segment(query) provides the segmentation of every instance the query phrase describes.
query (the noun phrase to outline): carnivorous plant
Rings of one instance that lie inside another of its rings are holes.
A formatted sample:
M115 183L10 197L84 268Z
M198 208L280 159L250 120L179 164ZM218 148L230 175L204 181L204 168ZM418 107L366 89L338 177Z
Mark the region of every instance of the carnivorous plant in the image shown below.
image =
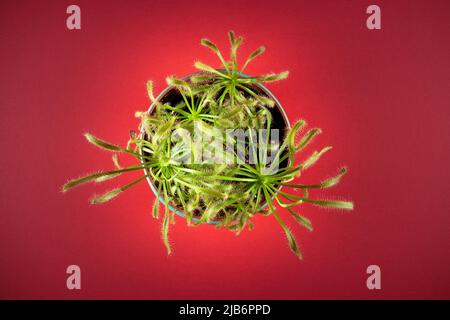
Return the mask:
M239 234L246 228L253 229L252 217L256 215L273 216L285 233L291 250L300 258L303 258L294 236L277 208L281 208L308 231L313 229L311 221L296 210L301 204L308 203L316 206L352 210L354 203L347 201L323 199L315 199L309 196L309 190L330 188L338 184L347 171L344 166L333 176L314 184L301 184L301 174L317 162L332 147L328 146L304 158L304 149L321 131L317 128L305 130L306 124L304 120L299 120L290 128L282 128L275 124L274 113L277 104L262 88L261 83L277 81L287 78L289 72L256 76L245 75L244 71L250 62L265 51L264 47L259 48L249 55L242 66L238 65L237 51L243 40L230 31L229 36L231 47L230 59L226 60L217 46L210 40L202 39L201 44L210 49L217 55L222 65L217 69L198 61L194 65L201 71L185 78L167 77L167 83L173 99L166 99L165 94L155 99L152 81L147 82L147 91L153 107L149 112L137 112L136 116L140 119L139 134L132 131L127 146L121 147L86 133L85 138L92 144L113 153L112 159L115 169L93 173L67 182L63 187L64 192L82 184L93 182L101 182L118 177L127 172L141 170L144 174L135 180L91 199L92 204L106 203L143 180L150 179L158 195L154 202L152 212L156 219L162 210L162 239L170 255L171 249L168 236L169 226L176 210L184 213L188 225L214 224L219 228L227 228ZM139 163L126 167L121 167L118 154L128 154L137 159ZM304 159L296 164L296 154Z

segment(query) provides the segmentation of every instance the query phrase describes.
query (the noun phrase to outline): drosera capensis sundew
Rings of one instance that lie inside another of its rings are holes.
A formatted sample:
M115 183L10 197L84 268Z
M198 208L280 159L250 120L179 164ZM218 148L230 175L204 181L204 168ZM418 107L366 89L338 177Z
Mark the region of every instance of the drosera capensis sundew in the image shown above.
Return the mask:
M252 218L256 215L273 216L285 233L292 251L301 259L302 255L293 233L285 222L282 214L286 213L308 230L313 231L312 222L298 212L299 206L306 203L321 207L349 210L353 210L353 202L328 199L315 199L309 195L309 190L330 188L338 184L347 171L345 167L340 168L334 175L314 184L302 184L301 173L313 166L331 147L327 146L304 157L304 149L321 131L317 128L306 129L306 121L300 120L290 126L279 103L262 84L288 78L288 71L258 76L243 74L249 63L265 51L264 47L257 48L239 67L237 53L243 39L229 31L231 49L228 61L213 41L202 39L201 44L210 49L218 56L222 66L216 68L197 61L194 65L201 71L183 78L169 76L166 80L169 86L164 93L155 98L152 80L147 83L147 91L153 107L149 111L137 112L136 116L140 119L139 134L132 130L127 146L122 147L97 138L89 133L85 134L86 139L95 146L112 152L113 169L94 173L67 182L63 187L64 192L84 183L101 182L118 177L130 171L142 171L143 175L137 179L91 199L92 205L109 201L140 182L149 179L157 195L153 205L152 214L157 220L162 216L162 238L168 253L172 252L168 236L170 223L174 222L174 212L182 212L188 225L214 224L217 228L226 228L239 234L246 228L251 230L253 226ZM118 154L129 154L139 161L132 166L122 167L119 162ZM300 154L301 162L296 164L296 154Z

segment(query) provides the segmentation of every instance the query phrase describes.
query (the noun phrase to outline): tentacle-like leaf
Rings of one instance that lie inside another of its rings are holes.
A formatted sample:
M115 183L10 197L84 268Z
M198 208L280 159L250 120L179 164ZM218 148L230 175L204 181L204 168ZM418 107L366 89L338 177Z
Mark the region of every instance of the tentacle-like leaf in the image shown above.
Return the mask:
M285 79L288 77L289 73L288 71L283 71L285 72L278 73L274 73L256 77L260 82L273 82Z
M84 134L85 137L88 141L89 142L98 147L109 151L122 152L128 152L127 150L123 148L105 141L97 138L91 134L87 133Z
M209 48L210 49L218 56L221 61L222 64L227 71L228 69L228 68L227 64L222 55L220 50L218 48L213 42L207 39L201 39L201 45L202 45Z
M266 49L265 48L264 46L261 46L250 54L246 61L241 69L241 72L243 72L243 71L252 60L264 53Z
M156 219L160 218L159 217L159 213L160 201L159 196L161 193L161 183L158 188L156 197L153 203L152 210L152 216Z
M287 137L290 148L293 152L296 149L295 140L297 133L301 131L301 129L305 126L306 122L303 120L298 120L293 126L289 132Z
M97 204L106 202L116 197L124 191L130 188L146 178L148 176L144 176L128 184L112 190L100 196L96 196L91 199L91 204Z
M166 81L168 85L174 86L180 89L185 90L188 92L191 92L191 87L189 84L189 83L182 79L177 78L173 76L170 76L166 78Z
M169 223L169 209L168 205L169 201L165 184L164 183L163 188L165 205L165 209L164 220L163 220L161 232L162 232L162 239L165 246L166 246L167 252L170 256L171 252L171 248L168 237Z
M228 32L231 46L231 58L233 69L233 70L237 70L237 51L238 47L242 44L243 38L241 37L236 37L233 31Z
M302 216L297 213L291 208L287 208L287 209L295 219L297 222L310 231L313 231L313 227L311 221L307 218Z
M118 155L117 154L113 154L112 159L113 163L118 170L123 169L120 164L118 159Z
M308 168L317 162L323 154L332 149L332 147L330 146L328 146L319 151L314 151L314 153L306 160L300 165L303 170L307 169Z
M353 202L348 201L334 200L318 200L306 198L303 201L308 202L321 207L325 207L332 208L349 210L353 210L354 207Z
M151 102L155 103L156 101L156 100L153 93L153 82L149 80L147 83L147 91L149 98L151 101Z
M222 72L218 71L212 67L209 66L201 62L197 61L194 65L197 69L214 74L221 76L219 77L228 78L229 80L229 76Z
M62 191L65 192L73 188L86 183L93 182L100 182L106 180L105 177L116 176L119 174L130 171L142 169L145 167L139 163L139 165L131 166L124 169L95 173L86 175L79 178L73 179L62 186Z
M312 140L314 137L321 133L321 129L319 128L314 128L310 130L301 138L301 139L297 145L295 146L295 150L297 151L301 150L307 146Z
M301 252L298 246L295 238L291 231L284 222L279 216L276 212L270 196L267 190L264 189L264 192L266 200L269 206L270 212L273 214L277 221L280 225L285 233L290 247L294 254L301 259L303 259L302 253Z

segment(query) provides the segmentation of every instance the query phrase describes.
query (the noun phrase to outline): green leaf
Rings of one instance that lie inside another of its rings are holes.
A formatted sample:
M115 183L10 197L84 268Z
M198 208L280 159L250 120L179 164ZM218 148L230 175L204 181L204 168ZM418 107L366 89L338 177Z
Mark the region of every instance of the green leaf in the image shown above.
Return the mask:
M347 173L347 169L348 168L344 167L340 169L337 175L324 181L320 183L321 188L328 188L337 185L340 181L343 176Z
M218 71L212 67L209 66L199 61L196 61L194 65L197 69L210 73L212 73L220 76L221 77L229 79L229 76L222 72Z
M250 54L246 61L241 69L241 73L243 71L252 60L264 53L266 49L265 48L264 46L261 46Z
M225 69L228 70L228 66L221 53L217 46L213 42L209 40L204 38L205 39L201 39L201 45L202 45L209 48L210 49L215 53L216 53Z
M104 179L104 177L115 176L120 173L122 173L130 171L143 169L145 167L141 164L133 166L131 166L123 169L111 171L104 172L100 172L86 175L79 178L73 179L63 185L62 189L63 193L75 187L86 183L93 182L100 182L108 179Z
M113 164L114 164L116 168L120 170L121 168L122 170L122 168L119 163L118 159L118 155L116 154L115 153L112 157Z
M152 137L152 143L154 144L158 144L158 140L161 138L163 138L169 135L170 132L173 127L175 120L176 120L175 117L173 117L159 127L156 131Z
M296 241L295 237L289 228L282 221L276 212L272 212L272 213L278 221L282 228L285 233L287 239L291 250L299 259L303 260L303 257L301 252Z
M156 100L153 93L153 82L149 80L147 83L147 90L149 98L153 103L157 101Z
M102 182L108 180L109 180L118 176L122 174L120 173L115 173L117 174L105 175L96 179L95 182ZM118 170L123 169L120 165L118 161L118 157L117 154L113 154L112 159L113 162L115 166Z
M167 251L167 252L169 256L172 252L170 244L168 237L169 224L170 222L169 211L167 207L166 208L164 218L161 231L162 235L162 239Z
M325 207L332 208L349 210L353 210L354 207L353 202L348 201L332 200L317 200L306 198L302 199L306 202L308 202L321 207Z
M173 76L170 76L166 78L166 81L168 85L174 86L178 88L183 89L189 92L191 91L191 87L190 87L189 83L184 80L177 78Z
M271 99L267 97L260 95L256 95L255 98L256 99L262 104L269 107L273 107L275 104L275 102Z
M231 46L232 45L234 45L235 41L235 35L234 31L229 31L228 34Z
M212 51L216 53L216 54L220 52L217 46L211 41L205 38L204 38L200 40L201 45L202 45L211 49Z
M255 77L261 82L273 82L285 79L288 77L289 73L288 71L283 71L285 72L278 73L274 73L266 75Z
M135 185L146 178L147 177L146 175L128 184L112 190L100 196L96 196L91 199L91 204L97 204L106 202L116 197L124 191Z
M330 146L328 146L319 151L314 151L314 153L306 160L300 165L302 169L306 169L308 168L317 162L323 154L332 149L332 147Z
M207 82L213 79L211 75L207 74L203 74L201 73L199 74L195 74L190 77L191 82L194 83L200 83Z
M321 133L321 129L319 128L313 128L306 133L295 147L295 150L298 151L302 149L308 145L312 140L314 137Z
M237 50L238 48L241 44L243 40L243 38L241 37L237 37L236 39L234 32L232 31L228 32L231 46L231 58L232 62L233 70L237 70Z
M62 192L65 192L75 187L86 183L98 181L98 179L102 178L103 177L112 175L115 176L117 172L100 172L98 173L90 174L82 177L70 180L70 181L63 185L62 190Z
M168 255L172 254L171 253L171 248L168 237L169 225L170 221L169 212L169 199L167 194L167 190L165 184L163 184L163 188L165 205L165 212L161 230L162 238L164 244L167 250Z
M112 144L103 140L99 139L92 135L88 133L83 134L88 141L89 142L100 148L111 151L120 152L126 152L126 150L125 149L118 146Z
M289 145L292 150L295 150L295 139L297 134L302 128L306 123L304 120L298 120L289 132L288 137L288 141Z
M112 190L100 196L93 197L90 202L92 203L90 204L98 204L103 203L109 201L117 196L122 192L121 188L117 188L117 189Z
M289 245L292 251L299 259L303 260L303 257L301 252L298 246L295 238L291 231L288 227L284 226L283 229L285 233L288 240Z
M231 118L239 113L243 110L243 106L240 105L224 113L222 116L225 119Z
M290 208L288 207L287 209L299 224L300 224L308 230L311 231L313 231L313 229L311 221L307 218L300 215Z
M115 173L117 174L105 175L96 179L95 178L95 182L103 182L117 177L122 174L120 173Z
M340 182L341 178L345 175L347 171L346 167L342 167L344 168L341 168L336 176L330 178L325 180L318 184L311 184L307 185L303 184L296 184L282 183L283 186L287 186L288 187L305 189L316 188L328 188L336 185Z
M152 210L152 216L156 219L160 218L159 217L159 204L160 202L157 196L153 203Z
M296 240L294 236L290 230L284 222L279 216L276 212L271 198L267 190L265 188L264 191L265 198L268 204L270 212L273 214L277 221L280 225L285 233L290 247L291 249L297 257L302 260L304 258L303 257L299 248L297 244Z

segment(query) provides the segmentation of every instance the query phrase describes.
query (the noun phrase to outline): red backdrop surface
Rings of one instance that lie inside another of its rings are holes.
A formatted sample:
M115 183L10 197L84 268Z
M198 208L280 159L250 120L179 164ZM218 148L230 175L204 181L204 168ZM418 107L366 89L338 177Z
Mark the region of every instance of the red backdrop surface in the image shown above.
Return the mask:
M266 298L275 299L334 298L450 298L449 172L450 30L448 1L375 1L382 9L382 31L370 31L366 27L368 1L91 1L77 0L82 12L82 30L70 32L66 27L66 8L73 1L1 1L0 10L1 183L0 195L0 298L190 298ZM126 143L129 130L138 127L133 113L149 106L145 85L148 79L156 80L156 91L163 90L166 76L192 73L195 59L217 65L217 59L198 43L205 36L227 47L226 31L232 29L245 37L244 56L263 43L268 51L246 70L254 74L289 69L290 79L269 86L286 110L291 121L302 118L325 131L307 151L330 144L335 149L303 176L306 183L330 176L341 165L349 166L349 173L338 187L317 195L354 200L354 212L332 211L304 205L301 212L312 220L316 230L311 233L290 222L306 259L301 263L290 251L283 234L273 217L256 217L254 230L238 236L206 225L189 229L179 217L169 233L175 253L168 257L160 239L160 222L151 217L152 192L145 182L108 204L93 207L87 201L91 194L109 189L116 184L87 186L63 195L59 189L68 178L110 166L110 154L94 149L81 135L87 131L111 141ZM382 267L382 290L369 291L366 286L366 268L373 263ZM67 265L78 264L82 271L82 289L70 291L66 289Z

